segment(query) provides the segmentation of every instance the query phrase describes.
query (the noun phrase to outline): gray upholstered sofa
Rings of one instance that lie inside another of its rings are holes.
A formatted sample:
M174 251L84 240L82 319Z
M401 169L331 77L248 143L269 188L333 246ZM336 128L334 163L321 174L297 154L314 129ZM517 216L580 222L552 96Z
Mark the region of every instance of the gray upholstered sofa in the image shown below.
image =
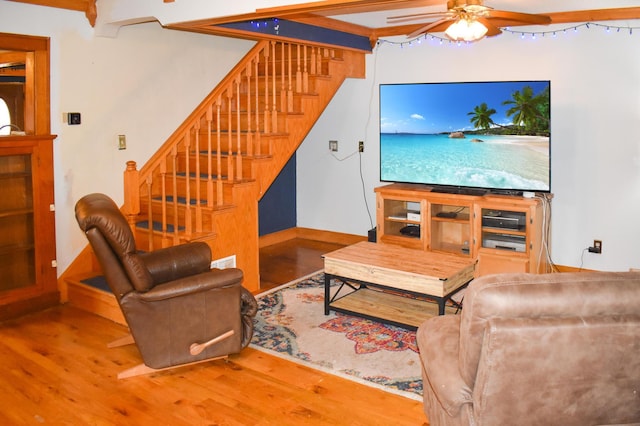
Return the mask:
M585 273L525 274L505 274L481 277L473 281L466 290L462 315L448 315L429 319L419 327L417 336L424 378L424 408L431 425L575 425L640 424L640 272L589 272Z

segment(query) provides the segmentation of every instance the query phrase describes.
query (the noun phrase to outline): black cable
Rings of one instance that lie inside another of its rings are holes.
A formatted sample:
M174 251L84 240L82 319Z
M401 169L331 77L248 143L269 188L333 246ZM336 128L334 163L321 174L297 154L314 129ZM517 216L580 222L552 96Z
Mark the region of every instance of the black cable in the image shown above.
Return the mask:
M360 151L359 156L359 170L362 186L362 191L366 209L369 217L370 223L370 230L374 227L366 196L366 191L364 179L362 169L362 154Z
M584 254L588 249L589 248L584 248L581 255L580 266L578 272L580 272L582 271L583 263Z

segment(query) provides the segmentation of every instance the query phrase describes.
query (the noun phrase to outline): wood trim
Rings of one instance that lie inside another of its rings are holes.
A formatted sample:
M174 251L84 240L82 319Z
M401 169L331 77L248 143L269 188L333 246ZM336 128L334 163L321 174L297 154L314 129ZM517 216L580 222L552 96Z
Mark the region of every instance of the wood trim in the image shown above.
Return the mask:
M562 273L571 272L597 272L596 270L586 269L569 266L559 265L555 265L555 268L556 272Z
M544 14L552 19L552 24L586 22L616 20L640 19L640 7L628 7L626 8L605 9L572 11L562 12L546 13Z
M40 294L39 295L1 305L0 314L0 321L2 321L35 312L59 305L60 295L58 291L53 291Z
M26 79L25 90L25 125L23 130L28 134L41 135L50 135L50 79L49 38L5 33L0 33L0 49L21 52L25 54Z
M264 235L259 237L259 248L263 248L297 238L297 228L291 228Z
M262 248L297 238L312 240L317 241L347 245L351 245L363 241L367 241L367 237L358 235L306 228L295 227L261 236L259 240L259 247Z
M91 25L94 26L97 17L96 0L10 0L16 2L30 4L40 6L44 6L64 9L84 12Z

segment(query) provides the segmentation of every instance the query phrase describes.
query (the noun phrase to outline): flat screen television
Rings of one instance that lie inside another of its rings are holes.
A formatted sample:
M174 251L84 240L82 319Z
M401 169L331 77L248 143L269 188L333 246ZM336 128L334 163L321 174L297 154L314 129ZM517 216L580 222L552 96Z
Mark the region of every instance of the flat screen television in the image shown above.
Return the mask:
M484 82L467 82L380 84L379 91L380 119L380 180L384 182L414 183L432 186L434 191L465 193L494 192L512 194L527 192L550 192L551 165L550 152L550 81L490 81Z

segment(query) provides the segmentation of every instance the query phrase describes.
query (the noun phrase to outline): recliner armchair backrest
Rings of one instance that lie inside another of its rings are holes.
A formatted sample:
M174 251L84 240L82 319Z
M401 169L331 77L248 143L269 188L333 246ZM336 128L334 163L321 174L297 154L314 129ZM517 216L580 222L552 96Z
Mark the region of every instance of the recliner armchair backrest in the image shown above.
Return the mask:
M460 355L459 364L462 377L469 386L473 387L484 338L489 321L496 318L564 318L638 314L640 306L640 273L621 273L611 272L594 275L589 273L560 273L536 275L524 274L505 274L498 277L486 276L476 279L469 287L465 295L461 318L460 337Z
M86 202L76 206L76 218L81 228L87 235L92 244L95 253L106 275L118 273L111 269L118 267L123 270L126 280L136 291L148 291L153 285L153 278L141 259L136 249L134 236L126 219L117 206L111 199L101 194L91 194L83 198ZM124 284L122 288L112 289L116 295L120 297L130 291ZM108 280L109 283L121 283L121 280ZM116 259L108 259L113 255ZM117 263L112 261L117 259Z
M580 424L586 418L599 424L624 423L625 419L636 418L640 404L640 304L640 273L565 273L541 275L509 274L479 278L470 285L466 294L461 318L459 364L461 376L473 393L473 412L478 424L508 424L514 421L512 413L532 413L532 418L549 420L554 424Z

